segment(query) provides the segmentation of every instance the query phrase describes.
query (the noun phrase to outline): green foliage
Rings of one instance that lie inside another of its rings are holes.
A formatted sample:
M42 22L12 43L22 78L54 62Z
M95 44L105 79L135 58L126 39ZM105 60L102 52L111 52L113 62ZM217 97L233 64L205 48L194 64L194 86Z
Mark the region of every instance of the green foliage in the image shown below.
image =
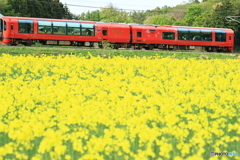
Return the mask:
M161 25L174 25L174 24L176 20L175 21L174 17L171 17L171 18L166 15L162 14L164 15L157 15L149 17L148 18L150 19L145 19L147 20L143 23L148 24L149 24L150 21L152 24Z
M89 11L86 13L82 13L79 17L78 19L82 20L95 21L100 21L101 20L100 15L100 11L98 10L94 11L91 12Z
M41 47L43 45L40 43L36 42L32 45L35 47Z
M30 15L28 14L27 1L25 0L8 0L8 4L9 4L11 9L15 14L17 16L22 16L29 17Z
M130 23L131 21L131 20L128 15L128 12L122 11L120 11L111 4L106 8L101 9L100 16L102 22L113 22L126 23Z
M132 23L143 24L145 19L146 19L146 15L145 12L141 11L134 11L130 13L130 19L132 20L130 20Z
M236 29L236 24L231 23L225 20L227 19L224 19L228 16L234 16L236 13L234 6L230 1L231 0L223 0L223 1L214 5L213 8L212 12L210 16L211 17L206 18L207 24L209 27L224 28L229 28Z
M189 26L193 26L196 20L197 22L200 16L201 18L202 8L200 5L192 5L187 9L186 14L184 18L184 20L187 24Z
M15 13L11 6L8 4L8 0L0 0L0 13L2 13L4 15L14 15Z
M0 1L1 4L0 11L5 15L12 16L31 17L50 18L60 19L65 18L72 19L73 16L72 15L67 7L57 0L44 0L38 1L20 0L2 0ZM4 1L4 3L1 3L1 2Z
M44 54L49 55L64 55L71 54L88 57L90 52L92 56L96 56L107 57L109 58L114 56L133 57L137 56L142 57L144 57L161 56L162 58L167 57L181 59L190 58L205 59L203 58L210 59L236 59L240 58L239 54L226 54L204 53L199 53L187 51L182 52L178 51L178 52L157 51L153 51L131 50L114 50L98 49L100 50L94 49L95 50L90 49L90 50L86 49L82 50L77 48L77 46L75 49L69 48L63 47L65 48L57 48L41 46L41 45L37 43L36 42L35 47L17 46L19 47L1 47L0 54L7 53L14 55L25 54L25 55L29 54L40 55ZM105 44L108 45L108 43Z
M112 49L113 47L114 46L110 43L106 41L102 41L102 45L103 49Z
M7 1L5 0L0 0L0 5L1 3L0 8L0 13L3 13L7 4Z

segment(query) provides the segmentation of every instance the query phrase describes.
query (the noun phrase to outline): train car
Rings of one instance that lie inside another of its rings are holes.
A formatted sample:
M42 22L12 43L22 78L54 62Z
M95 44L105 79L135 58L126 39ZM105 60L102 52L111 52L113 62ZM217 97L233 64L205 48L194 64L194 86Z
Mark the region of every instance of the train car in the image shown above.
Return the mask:
M143 48L148 49L158 48L164 49L168 49L172 48L170 46L178 42L176 41L175 40L175 29L171 27L164 27L156 25L131 25L132 35L132 43L134 48L141 49Z
M68 45L89 46L87 47L93 46L98 47L102 45L102 41L106 41L110 43L119 44L130 44L130 26L125 24L100 23L89 21L62 20L58 19L27 18L23 17L0 17L0 43L5 44L17 45L18 44L31 45L35 42L37 42L48 45Z
M193 27L175 26L142 25L130 24L105 23L88 21L65 20L55 19L32 18L17 17L0 17L0 43L5 44L18 45L16 44L32 45L35 41L47 45L70 45L85 46L89 47L93 46L98 47L103 47L104 42L111 43L114 48L155 49L153 48L162 49L201 50L214 51L232 51L234 48L234 33L232 29L216 28Z
M89 45L89 41L90 42L98 41L95 35L95 23L86 21L83 22L77 21L64 20L48 19L32 18L14 17L0 17L3 28L1 33L2 41L1 43L6 44L10 44L14 45L21 44L30 45L37 41L44 44L52 44L69 45L76 41L80 43L84 43L84 45Z
M181 45L186 46L187 43L189 47L190 48L194 49L196 47L204 49L202 50L213 51L233 51L234 49L234 31L230 29L222 28L216 28L196 27L184 27L174 26L175 29L176 27L177 33L177 38L179 42L178 45Z
M102 33L101 38L102 42L107 42L112 44L114 48L129 48L131 43L131 30L130 25L126 24L107 23L97 22L96 22L97 30L101 30Z
M135 48L140 48L138 49L144 48L151 49L155 48L164 49L173 49L192 50L199 49L197 50L218 51L232 51L234 48L234 31L230 29L218 28L193 27L174 26L140 25L131 25L132 34L132 42Z

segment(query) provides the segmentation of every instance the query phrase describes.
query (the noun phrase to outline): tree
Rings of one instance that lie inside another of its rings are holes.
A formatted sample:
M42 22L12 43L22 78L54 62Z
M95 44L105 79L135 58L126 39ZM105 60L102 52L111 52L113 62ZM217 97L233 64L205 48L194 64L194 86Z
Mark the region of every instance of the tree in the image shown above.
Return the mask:
M77 19L78 16L79 18L79 16L72 14L66 4L65 4L63 8L63 11L64 19Z
M91 12L89 11L86 13L81 13L81 14L77 19L81 20L96 21L101 21L100 12L99 10L96 10Z
M108 7L104 8L101 9L100 15L101 21L106 22L114 22L123 23L127 23L131 22L131 20L127 12L123 11L118 11L117 7L116 9L111 3Z
M147 17L149 18L145 20L144 23L144 24L148 24L163 25L172 25L174 24L176 20L175 21L174 17L172 17L170 18L165 15L154 15L156 16Z
M28 5L26 0L8 0L8 4L10 9L11 9L14 14L15 15L10 15L13 16L18 16L29 17L30 15L28 13Z
M86 20L86 14L84 12L82 13L81 14L78 18L78 20Z
M168 17L174 17L175 20L176 18L176 22L177 20L179 25L179 23L182 24L184 18L187 10L192 4L188 3L188 4L179 5L171 9L171 11L167 13Z
M0 8L0 14L1 14L5 16L15 15L14 10L12 10L10 5L8 4L8 0L0 0L0 5L1 3Z
M0 5L1 3L0 8L0 13L4 14L5 8L6 10L7 1L5 0L0 0Z
M201 3L197 0L189 0L189 3Z
M117 10L117 8L116 8L111 4L105 8L102 8L101 11L100 18L101 16L101 21L106 22L118 22L118 18L117 17L119 16L119 12Z
M65 7L59 0L43 0L39 1L21 0L8 0L7 4L9 5L9 13L11 10L11 16L33 17L48 18L54 18L59 19L66 18L71 19L72 15L69 11L66 5Z
M240 35L240 29L238 26L240 25L236 22L230 22L225 19L228 16L234 16L238 14L237 10L234 5L230 0L222 0L222 2L215 4L213 7L212 13L205 19L205 25L209 27L222 28L228 28L232 29L235 33L235 46L239 46L240 38L239 40L238 35Z
M232 16L236 15L236 11L234 5L229 1L231 0L222 0L222 2L218 3L214 6L213 5L213 10L211 14L208 18L206 18L207 23L205 23L208 27L225 28L229 28L236 29L236 23L234 23L234 24L227 21L226 20L225 18L228 16Z
M98 10L90 12L88 10L87 14L84 16L86 16L86 20L95 21L100 21L101 20L100 15L100 11Z
M202 10L201 6L199 5L192 5L187 9L186 14L184 18L184 20L188 26L192 26L194 23L198 18L199 17L201 16Z
M37 1L29 1L27 2L28 8L28 10L30 17L38 17L40 18L45 17L44 14L45 12L44 11L43 4L41 2Z
M131 23L143 24L144 20L145 20L146 16L145 12L139 11L134 11L130 13Z

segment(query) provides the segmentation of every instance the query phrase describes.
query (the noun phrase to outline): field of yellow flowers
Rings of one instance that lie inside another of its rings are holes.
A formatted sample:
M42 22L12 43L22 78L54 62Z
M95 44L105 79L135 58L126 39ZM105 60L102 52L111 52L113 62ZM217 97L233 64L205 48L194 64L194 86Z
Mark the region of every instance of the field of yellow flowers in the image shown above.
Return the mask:
M151 160L199 160L236 159L240 156L217 156L211 157L210 152L239 152L240 130L239 124L240 120L239 114L240 104L240 59L226 59L222 60L216 59L203 60L199 59L181 59L154 57L142 57L126 58L119 56L110 58L92 57L85 57L70 55L49 56L43 55L38 56L24 55L15 56L3 54L0 59L0 159L8 160L12 159L53 160Z

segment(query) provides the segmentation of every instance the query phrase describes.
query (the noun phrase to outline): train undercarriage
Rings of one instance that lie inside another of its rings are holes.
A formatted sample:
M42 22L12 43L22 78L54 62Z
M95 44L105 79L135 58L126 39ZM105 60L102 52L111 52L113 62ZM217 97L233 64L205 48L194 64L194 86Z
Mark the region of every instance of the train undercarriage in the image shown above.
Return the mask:
M101 42L94 42L74 41L68 41L48 40L41 40L23 39L12 39L12 41L11 45L15 45L22 44L28 46L30 46L37 43L42 45L71 46L94 47L92 48L116 49L120 49L119 48L125 49L146 50L160 49L161 50L194 50L198 51L217 52L229 52L230 48L229 47L209 46L202 46L182 45L178 45L158 44L141 44L133 43L135 44L125 43L110 43L105 41Z

